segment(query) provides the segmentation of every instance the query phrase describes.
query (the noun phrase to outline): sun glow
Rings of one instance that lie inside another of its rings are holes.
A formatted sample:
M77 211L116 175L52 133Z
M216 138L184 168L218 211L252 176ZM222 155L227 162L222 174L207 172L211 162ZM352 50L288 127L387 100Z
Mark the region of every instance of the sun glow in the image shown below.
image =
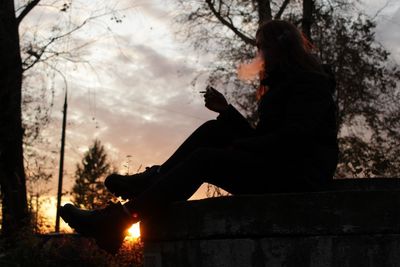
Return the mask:
M128 230L128 234L125 238L125 239L134 241L138 239L140 236L140 226L139 221L138 223L132 224L132 225Z

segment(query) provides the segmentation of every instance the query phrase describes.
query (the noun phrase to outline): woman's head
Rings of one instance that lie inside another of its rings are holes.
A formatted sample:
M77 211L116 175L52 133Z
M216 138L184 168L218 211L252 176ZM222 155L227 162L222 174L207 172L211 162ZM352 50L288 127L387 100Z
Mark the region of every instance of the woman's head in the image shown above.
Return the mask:
M322 69L315 57L311 55L312 46L297 28L296 26L289 22L281 20L271 20L261 25L257 31L256 38L256 45L265 63L266 72L273 69L290 70L299 70L297 69L312 71L321 71Z

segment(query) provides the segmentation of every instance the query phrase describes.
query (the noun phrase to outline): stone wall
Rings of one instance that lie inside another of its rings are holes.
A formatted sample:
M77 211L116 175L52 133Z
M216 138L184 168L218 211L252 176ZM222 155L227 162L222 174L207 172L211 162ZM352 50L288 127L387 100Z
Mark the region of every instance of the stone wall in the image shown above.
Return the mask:
M270 267L281 266L341 267L346 266L400 266L400 184L398 179L364 179L366 180L336 181L329 191L321 192L292 193L227 197L175 203L165 213L156 218L141 224L144 243L145 267L185 267L194 266L199 267L266 266Z

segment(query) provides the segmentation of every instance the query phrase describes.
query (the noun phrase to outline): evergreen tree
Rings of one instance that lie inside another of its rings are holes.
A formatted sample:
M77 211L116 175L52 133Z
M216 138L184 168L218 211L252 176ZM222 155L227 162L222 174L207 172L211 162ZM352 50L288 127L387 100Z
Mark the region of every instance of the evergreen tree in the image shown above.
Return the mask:
M103 206L114 197L108 192L103 183L106 176L111 173L111 166L107 158L107 154L103 146L99 140L95 140L93 144L84 155L81 164L77 164L75 174L75 183L72 190L73 202L76 206L87 209L95 209Z

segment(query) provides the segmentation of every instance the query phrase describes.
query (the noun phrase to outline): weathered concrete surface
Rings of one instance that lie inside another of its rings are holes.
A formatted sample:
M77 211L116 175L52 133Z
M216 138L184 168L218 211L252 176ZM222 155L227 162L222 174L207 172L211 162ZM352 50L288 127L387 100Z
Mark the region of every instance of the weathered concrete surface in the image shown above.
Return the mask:
M165 214L141 224L141 234L144 241L145 267L162 266L186 267L191 266L202 267L223 266L319 266L339 267L346 266L400 266L400 183L395 179L386 184L381 181L365 181L362 185L352 186L353 181L343 182L331 191L302 193L273 194L252 196L227 197L177 203L171 206Z
M143 224L141 231L144 240L169 240L225 238L260 237L280 235L329 235L378 233L400 233L400 191L387 191L347 192L330 192L310 193L278 194L259 196L245 196L217 198L177 203L168 210L168 214Z
M145 267L191 267L245 267L249 266L258 267L348 267L400 267L400 235L351 235L349 236L312 236L274 237L255 239L227 239L205 240L186 240L159 242L150 242L145 244L145 251L144 255Z

